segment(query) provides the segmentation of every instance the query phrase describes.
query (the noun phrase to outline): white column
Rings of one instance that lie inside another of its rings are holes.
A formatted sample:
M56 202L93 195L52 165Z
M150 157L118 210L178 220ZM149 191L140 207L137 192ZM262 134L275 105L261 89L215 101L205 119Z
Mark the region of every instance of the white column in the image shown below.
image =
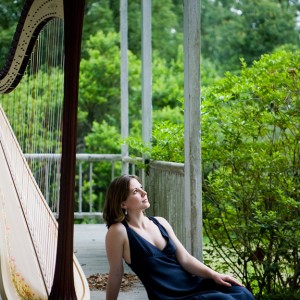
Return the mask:
M120 60L121 76L120 80L121 84L121 134L122 138L127 138L129 134L128 109L128 4L127 0L120 0L120 34L121 42L120 40L121 55ZM122 155L122 159L128 156L128 145L124 144L121 149ZM128 174L129 170L129 164L123 161L122 164L122 174Z
M151 0L142 0L142 138L144 142L148 143L151 141L152 131L152 52L151 33L152 29L151 22ZM145 182L143 173L142 178L143 182Z
M185 130L185 201L186 239L187 249L198 259L202 260L202 212L201 159L200 136L200 0L184 0L184 91L184 108Z

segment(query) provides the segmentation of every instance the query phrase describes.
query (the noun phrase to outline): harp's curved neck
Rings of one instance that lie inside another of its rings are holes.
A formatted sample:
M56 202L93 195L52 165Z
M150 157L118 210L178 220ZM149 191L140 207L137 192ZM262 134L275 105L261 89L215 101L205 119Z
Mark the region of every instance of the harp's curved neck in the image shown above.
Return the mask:
M18 84L23 76L29 60L29 58L39 34L43 27L52 19L57 17L63 19L64 15L63 8L63 0L27 0L23 8L11 46L6 63L2 70L0 70L0 93L7 93L13 90Z

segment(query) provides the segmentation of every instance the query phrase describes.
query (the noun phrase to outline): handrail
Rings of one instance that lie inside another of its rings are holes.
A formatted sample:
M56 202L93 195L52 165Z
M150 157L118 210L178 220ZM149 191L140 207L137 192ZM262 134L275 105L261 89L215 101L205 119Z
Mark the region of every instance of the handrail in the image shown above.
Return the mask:
M78 154L80 153L76 154L76 159L84 161L121 161L122 159L122 155L120 154ZM24 154L25 158L28 159L44 160L47 159L59 160L61 158L61 154L45 153L36 153L32 154Z

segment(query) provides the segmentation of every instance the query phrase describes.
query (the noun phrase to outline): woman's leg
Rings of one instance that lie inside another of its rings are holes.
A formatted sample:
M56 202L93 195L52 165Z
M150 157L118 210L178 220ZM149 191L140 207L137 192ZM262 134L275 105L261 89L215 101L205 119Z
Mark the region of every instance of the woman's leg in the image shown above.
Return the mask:
M232 285L231 287L227 287L220 285L216 284L213 280L205 280L205 283L203 287L203 293L199 294L199 298L197 299L210 300L255 300L254 296L252 294L249 290L242 286Z

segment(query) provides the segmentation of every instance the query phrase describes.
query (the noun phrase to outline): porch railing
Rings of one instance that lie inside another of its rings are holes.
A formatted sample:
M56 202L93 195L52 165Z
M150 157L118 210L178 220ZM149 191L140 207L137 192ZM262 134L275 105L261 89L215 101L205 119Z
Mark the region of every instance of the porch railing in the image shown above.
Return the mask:
M121 163L122 159L121 154L76 154L76 166L77 170L76 179L76 190L75 205L76 209L74 215L75 219L92 218L102 221L102 211L96 210L94 208L94 204L93 193L95 188L94 183L94 166L103 163L111 163L110 178L107 180L110 181L120 173L116 169L116 164ZM58 183L53 183L57 178L53 179L55 174L59 174L60 160L60 154L25 154L25 156L30 165L39 186L46 200L55 215L57 214L59 203L59 188L56 186L56 193L52 191L51 185L56 185ZM83 188L84 184L85 184L87 188Z
M176 234L185 246L187 246L185 223L184 178L184 164L159 161L150 161L145 172L145 180L144 184L147 191L151 206L148 213L150 215L158 215L166 218L172 225ZM75 204L76 210L74 214L75 219L92 218L102 221L102 211L95 209L94 201L95 189L100 188L94 184L95 176L95 169L99 168L99 164L110 163L110 174L106 181L109 183L112 179L121 174L122 163L128 163L130 172L140 175L138 167L135 160L128 157L124 159L121 154L76 154L76 161L77 166L76 183L77 181ZM60 154L24 154L29 163L33 165L33 172L40 172L38 178L44 178L38 183L49 205L56 215L58 205L58 192L54 196L51 190L49 177L53 177L53 173L60 173L52 170L59 168ZM106 191L106 186L102 187L103 193L103 198ZM53 201L53 197L57 198Z
M174 231L179 239L187 247L186 239L185 216L185 211L184 168L184 163L177 163L161 161L150 161L147 174L145 178L146 182L146 186L151 205L149 210L149 214L154 215L161 216L167 219L172 225Z

